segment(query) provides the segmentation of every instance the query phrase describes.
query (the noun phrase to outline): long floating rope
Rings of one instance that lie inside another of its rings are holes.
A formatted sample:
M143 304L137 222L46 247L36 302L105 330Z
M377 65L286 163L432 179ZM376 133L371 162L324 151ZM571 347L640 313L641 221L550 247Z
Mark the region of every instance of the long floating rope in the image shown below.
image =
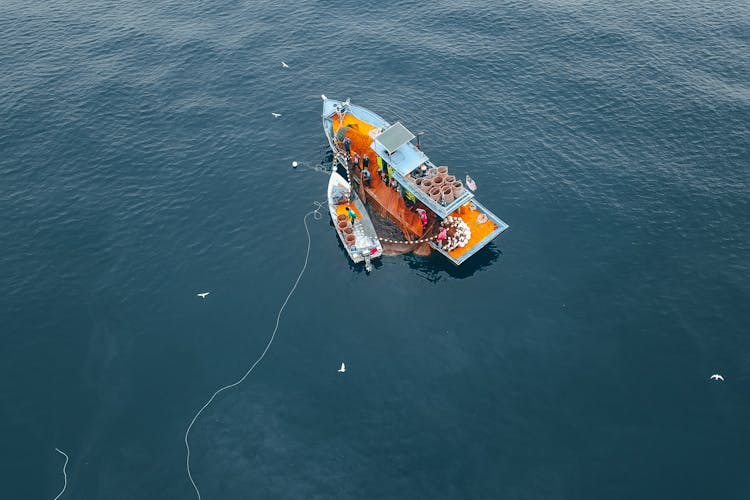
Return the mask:
M58 500L62 496L66 489L67 485L67 478L66 467L69 461L69 458L67 454L61 450L57 448L54 449L65 457L65 461L63 467L64 484L62 489L53 500Z
M215 391L209 399L193 417L185 433L184 440L187 452L186 459L186 468L189 479L196 492L198 499L201 500L201 495L192 475L190 467L190 456L189 433L198 418L202 413L214 400L219 394L242 383L259 363L263 359L273 342L278 329L281 316L284 309L297 287L307 267L310 251L311 239L307 222L308 216L313 215L314 220L320 220L322 216L319 210L323 207L323 203L314 202L316 208L305 215L303 221L307 237L307 248L303 265L297 278L278 312L274 329L264 350L256 360L244 374L239 379L232 383L224 386Z

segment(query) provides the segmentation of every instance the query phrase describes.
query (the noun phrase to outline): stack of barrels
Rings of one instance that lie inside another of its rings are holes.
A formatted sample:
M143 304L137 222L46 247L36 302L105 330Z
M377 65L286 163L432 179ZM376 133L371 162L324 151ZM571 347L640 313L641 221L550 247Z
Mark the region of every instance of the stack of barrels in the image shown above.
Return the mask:
M338 230L342 232L347 246L353 247L356 242L356 238L349 216L340 213L337 217L337 224Z
M435 201L447 205L451 204L454 200L463 194L463 186L462 182L457 180L454 175L449 175L448 171L448 167L444 166L434 167L429 169L426 177L420 178L415 181L418 187L430 196Z

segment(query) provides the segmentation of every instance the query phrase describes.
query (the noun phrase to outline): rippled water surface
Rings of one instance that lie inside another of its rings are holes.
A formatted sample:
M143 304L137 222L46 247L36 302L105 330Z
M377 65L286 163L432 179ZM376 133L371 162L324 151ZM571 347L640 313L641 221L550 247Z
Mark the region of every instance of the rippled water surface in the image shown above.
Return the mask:
M310 167L326 162L327 147L320 124L320 94L353 101L424 134L423 148L435 162L476 178L480 200L512 228L459 269L440 257L386 257L371 275L349 266L328 220L312 222L310 265L286 310L271 351L244 384L218 398L191 431L193 473L205 499L277 498L750 499L750 4L744 1L628 2L430 2L236 1L26 2L6 0L0 4L0 341L0 464L3 498L53 498L62 486L60 447L70 455L66 499L194 499L185 469L184 429L213 390L241 375L264 348L283 299L302 265L307 241L301 219L325 193L326 175ZM707 380L712 373L724 374L725 383Z

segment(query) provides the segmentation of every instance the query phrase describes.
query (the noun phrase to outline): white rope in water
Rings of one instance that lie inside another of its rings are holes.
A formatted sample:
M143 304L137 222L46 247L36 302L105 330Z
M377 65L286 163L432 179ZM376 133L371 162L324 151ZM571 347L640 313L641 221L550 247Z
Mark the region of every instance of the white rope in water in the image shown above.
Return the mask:
M297 278L278 312L275 327L262 353L244 374L241 378L232 383L222 387L215 391L209 399L198 411L192 419L185 433L184 440L187 452L186 461L186 468L190 481L196 492L198 499L201 500L201 494L192 476L190 466L190 458L189 433L198 418L202 413L214 400L218 395L224 391L235 387L243 382L264 357L271 346L273 342L278 329L281 316L283 311L289 300L295 291L307 267L310 250L311 239L307 223L307 216L313 215L314 220L319 220L323 217L319 210L324 206L321 202L314 201L316 208L305 215L303 221L307 237L307 249L303 265Z
M66 489L67 485L67 478L66 467L69 461L69 458L67 454L61 450L57 448L55 448L56 451L61 454L65 457L65 461L63 466L64 484L62 489L58 494L53 500L57 500L62 496Z

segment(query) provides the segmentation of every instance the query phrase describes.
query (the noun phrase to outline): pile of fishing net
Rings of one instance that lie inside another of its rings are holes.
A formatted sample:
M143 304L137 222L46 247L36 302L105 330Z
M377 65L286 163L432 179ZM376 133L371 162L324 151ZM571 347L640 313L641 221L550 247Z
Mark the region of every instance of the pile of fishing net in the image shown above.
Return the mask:
M445 240L442 241L442 249L446 251L450 251L458 247L463 247L467 245L471 238L471 231L469 227L462 219L453 216L449 216L441 222L441 226L446 229L447 234Z

